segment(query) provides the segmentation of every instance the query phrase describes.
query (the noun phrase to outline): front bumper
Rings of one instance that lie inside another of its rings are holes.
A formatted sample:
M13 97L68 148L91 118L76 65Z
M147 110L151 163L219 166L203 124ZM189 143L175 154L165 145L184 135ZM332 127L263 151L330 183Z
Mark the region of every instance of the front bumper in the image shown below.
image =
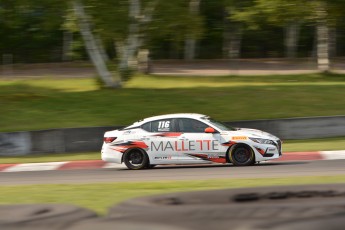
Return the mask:
M256 156L256 161L264 161L276 159L280 158L282 156L282 152L281 143L279 140L280 144L279 143L276 145L275 146L271 145L256 145L258 144L253 145L255 154Z

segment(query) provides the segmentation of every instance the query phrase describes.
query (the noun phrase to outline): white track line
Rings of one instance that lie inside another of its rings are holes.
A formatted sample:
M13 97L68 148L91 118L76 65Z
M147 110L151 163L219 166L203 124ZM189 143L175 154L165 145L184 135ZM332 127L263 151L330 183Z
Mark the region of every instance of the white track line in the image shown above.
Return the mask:
M68 162L48 162L46 163L31 163L14 165L14 166L4 169L3 172L12 172L29 171L41 171L56 170L63 165L67 163Z
M345 159L345 150L341 150L337 151L320 151L320 153L323 157L324 159L329 160Z
M102 168L128 168L124 165L126 164L109 163L106 163Z

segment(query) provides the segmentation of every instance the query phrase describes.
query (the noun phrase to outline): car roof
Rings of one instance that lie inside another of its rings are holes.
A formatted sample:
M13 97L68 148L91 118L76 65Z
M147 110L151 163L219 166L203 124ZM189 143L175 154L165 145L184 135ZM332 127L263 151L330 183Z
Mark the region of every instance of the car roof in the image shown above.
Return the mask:
M164 119L175 118L189 118L200 119L205 117L209 117L206 115L194 113L177 113L173 114L170 114L154 116L146 118L142 120L138 121L128 127L135 126L137 126L142 124L148 122L156 120Z

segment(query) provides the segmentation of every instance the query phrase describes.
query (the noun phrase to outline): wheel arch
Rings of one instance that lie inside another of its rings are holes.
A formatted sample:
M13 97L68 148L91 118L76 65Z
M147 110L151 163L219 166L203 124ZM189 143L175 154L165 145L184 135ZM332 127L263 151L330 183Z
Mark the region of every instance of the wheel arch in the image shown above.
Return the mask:
M123 152L121 159L121 163L125 162L124 161L124 158L125 154L134 150L138 150L142 152L144 155L145 153L148 159L148 164L150 164L150 158L146 151L144 149L137 147L132 147L134 148L130 148Z
M232 163L229 156L233 150L234 151L236 148L243 147L244 147L248 149L252 152L254 157L254 162L256 159L256 154L253 148L249 145L245 143L241 142L239 143L237 143L231 146L227 149L226 155L226 159L227 163Z

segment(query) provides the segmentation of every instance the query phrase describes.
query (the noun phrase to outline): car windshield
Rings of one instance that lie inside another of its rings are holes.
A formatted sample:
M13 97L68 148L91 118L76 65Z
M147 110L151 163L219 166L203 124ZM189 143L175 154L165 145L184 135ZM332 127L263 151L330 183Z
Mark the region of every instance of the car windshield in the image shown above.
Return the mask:
M218 128L223 131L236 131L237 129L233 127L229 126L228 126L225 124L218 121L212 119L208 117L204 117L206 118L202 118Z

